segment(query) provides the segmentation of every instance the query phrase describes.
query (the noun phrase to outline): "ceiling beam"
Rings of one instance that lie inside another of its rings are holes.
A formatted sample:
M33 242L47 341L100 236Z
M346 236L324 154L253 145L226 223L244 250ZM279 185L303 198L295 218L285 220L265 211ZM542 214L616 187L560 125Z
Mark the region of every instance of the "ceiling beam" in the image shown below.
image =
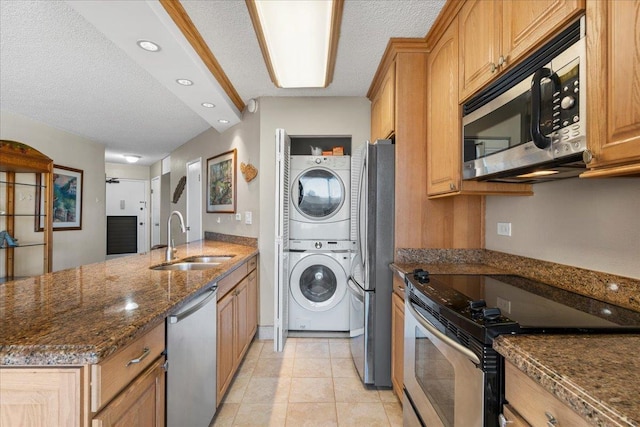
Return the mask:
M159 0L163 7L206 66L219 83L227 95L239 111L243 111L246 106L231 82L192 21L179 0Z

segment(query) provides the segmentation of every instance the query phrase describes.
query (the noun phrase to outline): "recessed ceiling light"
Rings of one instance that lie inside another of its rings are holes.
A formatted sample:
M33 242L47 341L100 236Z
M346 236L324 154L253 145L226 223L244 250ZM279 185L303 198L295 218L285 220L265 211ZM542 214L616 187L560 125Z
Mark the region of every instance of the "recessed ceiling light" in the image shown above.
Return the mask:
M222 124L226 124L229 123L229 120L223 119L219 119L218 122Z
M138 46L143 49L150 52L156 52L160 50L160 46L153 42L146 40L141 40L137 41Z
M135 163L140 160L141 156L135 155L125 155L123 156L128 163Z
M201 105L206 108L214 108L215 106L215 104L207 102L203 102Z
M193 85L193 82L191 80L187 79L177 79L176 82L181 85L185 86L189 86Z

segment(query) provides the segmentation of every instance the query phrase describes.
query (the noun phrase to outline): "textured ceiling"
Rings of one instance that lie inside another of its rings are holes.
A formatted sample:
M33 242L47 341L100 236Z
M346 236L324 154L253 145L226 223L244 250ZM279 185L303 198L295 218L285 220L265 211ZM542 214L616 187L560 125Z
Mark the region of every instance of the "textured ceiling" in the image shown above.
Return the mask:
M175 88L159 81L156 73L145 64L136 61L120 47L114 37L100 31L72 7L73 2L12 0L0 0L0 108L91 139L106 145L106 162L122 162L122 154L132 153L144 156L140 164L149 165L165 156L176 148L212 126L181 98L175 94ZM327 89L276 89L269 78L244 0L203 1L182 0L183 6L243 100L265 96L365 96L389 38L394 37L424 37L443 5L445 0L346 0L333 82ZM189 61L180 56L176 61Z

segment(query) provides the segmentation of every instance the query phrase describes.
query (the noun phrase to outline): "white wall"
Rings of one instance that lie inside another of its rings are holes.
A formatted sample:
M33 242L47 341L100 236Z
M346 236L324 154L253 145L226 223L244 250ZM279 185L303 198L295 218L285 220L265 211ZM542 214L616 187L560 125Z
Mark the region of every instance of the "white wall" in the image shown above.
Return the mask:
M640 279L640 178L580 179L576 178L534 185L534 197L500 197L494 196L486 198L486 248L494 250L592 270ZM512 222L512 237L497 236L497 222Z
M260 261L260 314L259 325L264 326L273 325L274 315L274 287L273 278L274 274L275 174L275 129L284 128L290 136L318 136L322 135L341 136L351 136L353 149L364 143L370 136L370 101L363 97L326 97L308 98L268 97L260 99L260 165L259 169L260 185L260 230L259 239Z
M0 111L0 139L15 140L29 145L53 159L54 164L83 170L82 230L53 231L53 270L55 271L104 260L106 251L105 183L104 146L88 139L49 126L17 114Z
M262 171L258 170L258 175L251 183L246 182L240 170L241 162L250 163L259 168L258 164L260 155L259 125L260 121L259 112L255 114L245 113L243 121L221 134L212 128L195 137L171 153L170 198L173 198L174 191L181 177L186 175L186 163L193 160L200 158L202 162L202 189L203 211L202 216L203 230L247 237L258 237L260 210L259 202L260 180ZM206 186L207 170L206 165L207 159L236 148L237 152L237 175L236 212L242 213L242 221L237 221L234 214L206 213ZM182 213L186 214L186 196L184 192L177 203L169 205L171 210L178 210ZM172 231L172 236L177 244L184 243L186 236ZM252 212L253 220L251 226L244 223L244 214L247 210ZM157 170L157 166L153 165L153 170Z
M131 164L105 163L105 169L106 177L111 178L133 179L150 181L150 171L151 167Z

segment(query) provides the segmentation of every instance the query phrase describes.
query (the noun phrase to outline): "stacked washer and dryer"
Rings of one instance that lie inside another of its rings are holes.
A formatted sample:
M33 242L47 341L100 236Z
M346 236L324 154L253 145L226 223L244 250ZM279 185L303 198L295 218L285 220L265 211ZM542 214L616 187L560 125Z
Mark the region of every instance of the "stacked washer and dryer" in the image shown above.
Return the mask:
M290 174L291 182L289 220L289 296L289 331L349 331L349 299L347 295L347 282L356 240L352 238L351 156L326 156L290 155Z

